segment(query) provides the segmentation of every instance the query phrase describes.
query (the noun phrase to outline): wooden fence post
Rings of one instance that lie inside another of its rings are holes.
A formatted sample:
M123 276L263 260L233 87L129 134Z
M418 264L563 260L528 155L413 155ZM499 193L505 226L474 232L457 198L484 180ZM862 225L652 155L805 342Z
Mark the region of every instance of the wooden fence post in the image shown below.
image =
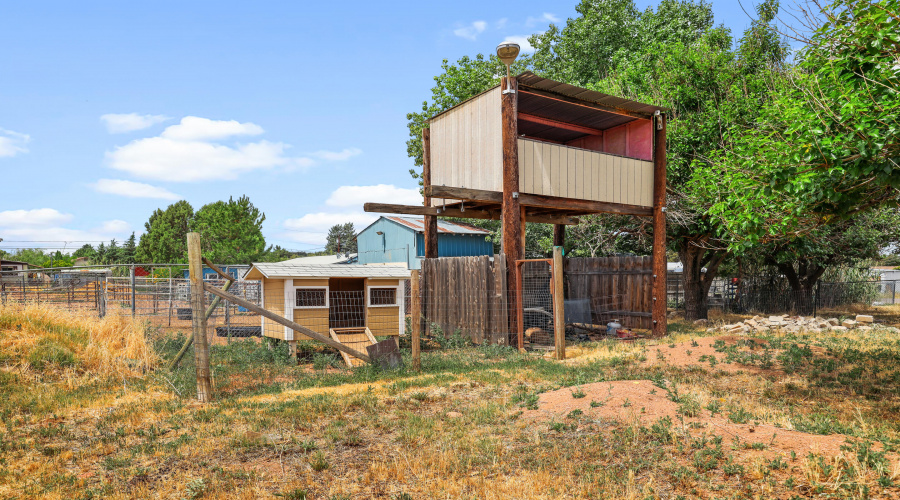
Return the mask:
M207 339L207 324L205 312L205 294L203 284L200 237L199 233L192 232L187 234L187 239L189 266L192 314L192 320L197 386L197 395L198 401L205 403L209 401L211 394L211 386L209 362L209 349Z
M420 348L421 322L420 282L419 284L419 270L411 270L411 344L413 368L417 371L421 371Z
M553 289L552 287L554 331L556 358L563 361L566 357L565 320L564 297L564 270L563 247L559 246L553 246L553 263L552 267Z

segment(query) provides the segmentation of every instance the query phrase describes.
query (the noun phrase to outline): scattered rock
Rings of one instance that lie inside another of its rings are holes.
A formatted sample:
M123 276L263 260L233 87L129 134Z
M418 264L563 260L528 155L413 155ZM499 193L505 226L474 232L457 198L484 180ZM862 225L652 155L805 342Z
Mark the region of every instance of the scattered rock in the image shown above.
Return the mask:
M775 329L779 329L787 332L796 333L803 331L819 333L830 331L845 331L856 328L869 328L875 326L872 316L864 315L857 315L858 320L846 319L842 323L836 318L825 319L821 317L813 317L780 315L766 317L756 316L741 322L708 328L707 331L712 333L721 332L732 335L740 335L755 332L760 333Z

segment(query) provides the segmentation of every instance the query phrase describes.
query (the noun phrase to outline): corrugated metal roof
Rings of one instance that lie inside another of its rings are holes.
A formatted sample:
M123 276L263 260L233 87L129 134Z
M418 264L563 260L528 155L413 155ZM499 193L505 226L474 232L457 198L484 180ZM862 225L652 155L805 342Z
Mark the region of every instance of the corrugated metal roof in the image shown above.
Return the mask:
M438 233L453 234L490 235L490 231L470 225L454 222L438 219ZM383 216L387 219L413 229L417 232L424 232L424 218L393 216Z
M517 76L518 83L525 86L547 91L577 99L638 113L651 115L656 111L667 111L667 108L630 100L548 79L540 77L528 71Z
M318 265L312 264L293 264L286 262L279 263L254 263L251 269L251 274L255 270L268 278L389 278L404 279L409 278L410 272L405 267L391 266L376 266L333 264Z
M529 87L611 107L617 108L632 112L651 115L658 110L662 112L670 110L663 107L639 102L606 94L599 92L540 77L529 71L519 74L516 78L519 84ZM487 92L492 90L500 85L495 85L446 110L440 112L430 117L429 122L449 111L459 107ZM597 128L608 128L615 125L611 124Z
M357 253L350 253L352 254L332 255L312 256L295 258L280 262L283 263L289 263L295 265L316 265L339 264L346 264L357 258Z

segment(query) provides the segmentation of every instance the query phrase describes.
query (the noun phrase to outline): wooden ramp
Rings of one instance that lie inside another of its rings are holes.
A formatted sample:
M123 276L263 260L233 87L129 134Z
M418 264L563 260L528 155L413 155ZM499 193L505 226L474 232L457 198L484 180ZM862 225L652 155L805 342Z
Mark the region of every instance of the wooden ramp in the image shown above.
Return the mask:
M377 342L370 330L366 327L353 327L349 328L333 328L329 330L332 339L353 349L362 353L366 353L366 347L374 344ZM362 366L366 362L341 351L341 355L349 367Z

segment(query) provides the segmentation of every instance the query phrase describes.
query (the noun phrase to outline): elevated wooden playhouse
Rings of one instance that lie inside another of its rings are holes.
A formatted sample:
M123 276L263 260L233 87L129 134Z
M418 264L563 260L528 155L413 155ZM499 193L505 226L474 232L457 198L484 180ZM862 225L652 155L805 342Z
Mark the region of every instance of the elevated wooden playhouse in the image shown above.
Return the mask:
M501 84L431 118L423 133L424 161L423 174L425 199L422 206L366 203L365 211L425 215L425 258L437 258L436 216L502 220L502 253L505 257L510 330L514 332L521 313L517 267L524 261L524 227L527 222L554 223L554 245L564 245L564 226L577 223L580 215L607 213L652 217L654 238L647 305L654 335L663 335L666 330L666 265L665 252L666 124L664 108L617 97L539 77L529 71L512 78L501 78Z

